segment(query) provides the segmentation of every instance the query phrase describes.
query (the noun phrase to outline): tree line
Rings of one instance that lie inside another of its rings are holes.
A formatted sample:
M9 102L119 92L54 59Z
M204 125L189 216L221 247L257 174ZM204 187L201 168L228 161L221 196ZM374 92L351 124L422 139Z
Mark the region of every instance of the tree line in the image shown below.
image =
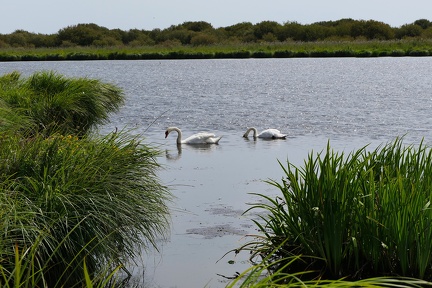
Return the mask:
M274 21L263 21L259 23L244 22L225 27L215 28L209 23L204 21L186 22L163 29L144 30L132 29L125 31L118 29L109 29L93 23L72 25L62 29L54 34L47 34L33 33L22 30L17 30L9 34L0 34L0 48L15 48L19 47L30 48L88 47L130 46L130 47L163 45L168 46L187 45L196 46L220 44L228 44L297 41L305 42L322 41L386 40L396 40L409 38L432 39L432 22L426 19L420 19L408 24L397 27L392 27L385 23L373 20L356 20L348 18L335 21L323 21L305 25L295 22L288 22L281 24Z

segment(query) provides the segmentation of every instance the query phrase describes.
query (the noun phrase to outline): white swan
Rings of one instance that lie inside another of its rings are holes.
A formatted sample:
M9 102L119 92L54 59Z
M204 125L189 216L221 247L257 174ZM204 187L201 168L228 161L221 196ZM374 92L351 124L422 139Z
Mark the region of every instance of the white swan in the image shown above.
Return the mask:
M249 133L252 131L253 131L253 137L255 138L274 139L286 139L287 134L282 134L279 130L275 129L267 129L258 134L258 132L256 128L254 127L250 127L252 128L248 128L248 129L243 136L243 137L247 138Z
M201 132L193 135L183 140L182 139L182 133L180 129L176 127L168 127L165 133L165 138L167 138L170 132L175 131L178 133L177 140L177 144L218 144L219 140L223 137L222 136L216 137L215 134L206 132Z

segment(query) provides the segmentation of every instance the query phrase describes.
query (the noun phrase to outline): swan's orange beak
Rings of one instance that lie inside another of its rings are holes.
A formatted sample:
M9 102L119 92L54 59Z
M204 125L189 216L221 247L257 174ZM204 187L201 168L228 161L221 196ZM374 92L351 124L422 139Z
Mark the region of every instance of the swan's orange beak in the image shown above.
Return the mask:
M167 130L165 133L165 137L166 139L169 133Z

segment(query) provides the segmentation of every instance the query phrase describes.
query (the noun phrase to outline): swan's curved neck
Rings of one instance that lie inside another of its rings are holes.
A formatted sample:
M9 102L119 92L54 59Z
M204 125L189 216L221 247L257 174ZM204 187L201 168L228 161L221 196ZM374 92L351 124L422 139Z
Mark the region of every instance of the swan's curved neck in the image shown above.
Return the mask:
M182 138L182 133L180 129L176 127L174 127L169 130L174 131L176 131L178 134L176 143L177 141L177 144L181 144Z
M250 129L249 127L245 134L246 138L251 131L253 132L253 137L257 137L258 132L256 128L252 127Z

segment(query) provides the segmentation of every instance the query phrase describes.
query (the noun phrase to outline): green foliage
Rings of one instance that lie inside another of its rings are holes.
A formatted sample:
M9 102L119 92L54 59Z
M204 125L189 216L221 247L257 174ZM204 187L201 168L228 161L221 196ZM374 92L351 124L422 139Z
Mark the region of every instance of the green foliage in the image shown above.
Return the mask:
M45 135L50 135L56 132L66 135L74 135L83 136L89 131L97 125L105 123L108 119L110 113L117 111L119 107L124 101L122 91L115 86L98 81L84 78L72 79L66 78L53 72L39 72L32 75L26 79L21 79L19 73L15 72L0 78L0 83L7 83L0 92L0 98L4 103L6 107L13 108L15 113L19 116L29 118L35 125L31 126L34 134L41 133ZM7 81L13 77L13 81Z
M263 21L255 25L254 26L254 34L257 40L258 39L259 40L264 38L264 36L270 33L273 34L275 34L280 26L281 25L276 22L272 21Z
M156 239L166 233L169 212L165 203L170 198L167 189L159 184L155 171L160 167L155 160L158 151L141 144L137 136L132 137L120 131L99 139L84 137L53 135L47 138L37 136L23 142L21 137L8 136L1 141L0 156L2 160L0 167L1 182L0 191L2 218L0 225L3 232L0 242L2 246L0 250L3 270L12 271L16 266L13 259L16 244L21 251L33 247L29 257L35 257L32 270L43 270L43 281L50 283L49 287L81 281L83 274L83 262L86 258L86 267L92 276L109 263L119 266L127 259L133 258L141 249L156 244Z
M344 278L332 279L313 278L314 271L308 270L291 273L287 273L291 266L296 266L298 263L303 261L302 256L291 256L287 258L282 258L276 261L272 261L271 253L260 262L252 266L241 273L237 273L237 277L226 286L228 288L238 287L243 288L256 288L261 287L265 288L280 287L320 287L325 288L344 287L367 287L372 288L395 287L402 287L407 288L412 287L424 287L431 286L432 282L425 281L420 279L405 277L397 277L388 276L367 278L353 281ZM282 247L279 246L272 252L275 252ZM269 274L268 271L274 271Z
M422 30L421 26L413 24L408 24L410 25L404 25L397 29L395 33L395 36L400 39L408 37L417 37L421 35L422 34Z
M341 287L342 288L350 287L357 288L376 288L391 287L416 288L432 286L431 282L413 278L384 276L386 277L376 277L352 281L347 280L342 278L333 280L323 279L301 280L307 276L312 272L308 271L293 273L287 273L285 272L290 265L295 265L296 261L301 261L301 257L294 256L283 260L284 265L280 267L273 274L268 274L267 271L274 270L272 266L279 263L264 264L260 264L253 266L239 274L238 277L226 286L228 288L238 287L243 288L254 288L299 287L303 288L308 287L333 288Z
M173 25L165 29L154 29L150 31L134 29L123 31L119 29L109 29L92 23L69 26L60 30L55 34L48 35L31 33L20 29L8 35L0 35L0 49L15 48L19 47L28 49L37 48L98 47L119 47L158 46L168 41L181 43L181 45L210 45L226 43L238 43L243 44L247 43L297 41L313 42L318 41L326 41L340 39L352 41L360 39L375 40L388 40L403 39L409 37L414 37L418 39L432 39L432 34L428 29L432 27L431 22L426 19L419 19L412 23L408 23L400 27L392 27L382 22L371 20L356 20L348 18L335 21L325 21L302 25L296 22L288 22L281 24L274 21L263 21L255 24L244 22L225 27L215 28L209 23L202 21L190 21L177 25Z
M27 60L38 61L61 60L110 60L185 59L240 58L251 58L256 56L260 57L262 51L269 52L265 56L271 55L276 58L295 57L367 57L390 56L429 56L424 52L432 50L432 40L428 39L406 38L399 40L388 41L374 40L346 40L338 39L313 42L301 42L289 40L282 42L274 41L270 43L262 41L258 43L253 42L245 43L240 42L219 44L207 44L222 36L210 35L200 32L193 32L187 40L191 45L184 45L175 38L167 40L156 46L118 47L112 48L88 47L84 48L79 46L59 49L22 49L18 50L8 49L0 54L0 61L20 61ZM274 40L275 35L266 34L263 38L270 37ZM422 33L432 33L432 26ZM412 51L424 51L420 53L409 53Z
M252 58L272 58L273 56L271 52L265 51L256 51L258 52L253 52L251 55Z
M412 23L419 26L423 29L426 29L430 27L432 27L432 22L428 21L430 20L424 19L419 19L413 22L415 23Z
M264 201L252 205L250 209L262 209L268 213L261 215L261 221L254 221L264 237L245 245L242 249L252 250L253 255L260 255L279 265L272 266L275 271L287 264L280 259L289 259L294 255L308 256L284 268L283 273L296 273L300 271L315 270L317 274L307 276L328 279L338 279L344 276L352 280L380 276L399 276L420 278L428 281L432 281L432 249L429 242L432 237L432 211L430 204L432 185L432 151L421 143L416 147L403 145L402 139L396 139L393 143L389 143L369 153L365 147L348 154L334 152L328 145L326 150L316 155L310 154L303 167L299 168L289 163L285 166L280 163L285 175L281 182L271 180L267 182L280 190L281 195L275 198L257 193Z
M190 44L194 46L205 45L209 45L217 43L217 38L212 35L210 35L202 33L198 33L192 37L190 41Z
M243 22L235 25L229 26L222 29L226 38L226 42L231 43L244 43L253 42L255 39L254 30L254 26L252 23L248 22Z
M250 58L251 53L248 51L242 50L242 51L224 52L219 52L215 53L215 58Z
M57 34L57 45L61 45L65 41L81 46L87 46L92 45L99 46L104 44L109 45L122 43L121 35L119 34L117 30L110 30L92 23L88 24L79 24L74 26L70 26L60 30Z
M196 32L202 32L206 30L212 30L213 28L211 24L207 22L203 21L191 22L193 21L187 21L189 22L185 22L182 24L177 26L176 29L184 29Z
M16 71L0 77L0 178L0 228L2 232L0 239L0 284L7 287L69 287L82 285L104 287L126 260L133 259L143 249L156 245L156 240L167 232L169 212L166 202L170 201L171 195L167 189L159 183L156 172L160 167L156 161L159 151L141 143L139 135L129 136L125 131L115 132L103 137L89 136L90 128L107 120L109 112L116 111L124 98L119 88L99 81L82 78L70 79L52 72L38 72L25 79Z
M50 283L48 279L51 267L45 264L40 262L38 249L40 249L40 244L41 236L35 242L30 243L31 247L21 249L17 243L14 243L13 251L8 251L2 250L2 255L6 256L0 264L0 282L2 286L7 288L12 287L32 288L35 287L64 287L65 283L61 283L61 279L55 283ZM90 274L89 270L86 265L84 258L83 263L83 268L78 269L84 272L79 279L84 279L86 280L72 281L67 282L72 285L74 282L82 287L116 287L115 284L118 278L117 274L121 266L113 267L109 265L99 272ZM24 227L27 231L31 229L30 227ZM14 263L7 263L14 259ZM8 239L4 236L3 241ZM56 246L53 250L58 250ZM69 268L74 263L70 263ZM61 241L58 245L62 245ZM12 254L5 254L7 253L14 253Z
M291 51L285 50L283 51L275 51L274 53L274 57L277 58L288 58L293 57L294 53Z

